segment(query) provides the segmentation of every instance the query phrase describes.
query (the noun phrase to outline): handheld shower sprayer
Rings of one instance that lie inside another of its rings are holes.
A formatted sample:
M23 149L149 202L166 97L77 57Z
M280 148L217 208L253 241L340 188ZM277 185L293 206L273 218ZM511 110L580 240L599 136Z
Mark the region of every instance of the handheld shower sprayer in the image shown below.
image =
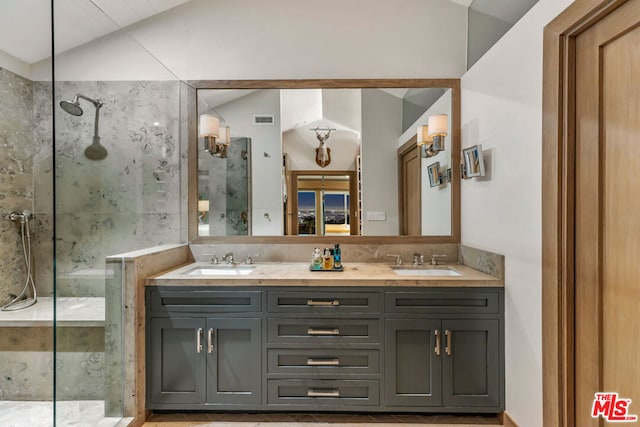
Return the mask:
M23 254L27 272L25 284L20 294L14 297L11 301L0 308L3 311L14 311L29 307L37 302L37 293L33 277L32 264L32 256L29 223L33 216L31 210L23 210L23 213L11 212L8 217L13 222L20 221L21 235ZM32 296L30 299L26 294L30 284Z

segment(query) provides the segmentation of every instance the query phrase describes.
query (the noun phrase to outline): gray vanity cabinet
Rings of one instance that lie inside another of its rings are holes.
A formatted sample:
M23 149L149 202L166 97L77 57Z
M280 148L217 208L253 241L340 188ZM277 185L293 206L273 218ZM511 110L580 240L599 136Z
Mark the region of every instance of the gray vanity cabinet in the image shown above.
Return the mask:
M498 412L504 408L504 388L503 289L429 289L385 293L385 309L387 317L385 324L385 398L387 407L440 409L469 412L477 411Z
M227 408L250 409L258 407L262 402L262 333L261 292L241 291L217 291L158 289L147 291L148 310L147 315L147 408L152 409L212 409L222 407Z

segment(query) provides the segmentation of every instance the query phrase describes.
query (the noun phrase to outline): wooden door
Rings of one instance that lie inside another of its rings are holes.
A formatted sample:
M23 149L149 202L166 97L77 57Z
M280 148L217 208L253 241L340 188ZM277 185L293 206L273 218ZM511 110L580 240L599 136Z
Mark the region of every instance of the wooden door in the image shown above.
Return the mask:
M592 419L591 410L595 392L618 392L621 398L632 398L631 413L640 415L640 309L640 192L640 17L640 0L630 0L575 38L575 180L575 426L602 426L603 418Z
M421 223L421 158L413 140L399 149L399 156L400 212L401 225L400 235L418 236L422 234Z

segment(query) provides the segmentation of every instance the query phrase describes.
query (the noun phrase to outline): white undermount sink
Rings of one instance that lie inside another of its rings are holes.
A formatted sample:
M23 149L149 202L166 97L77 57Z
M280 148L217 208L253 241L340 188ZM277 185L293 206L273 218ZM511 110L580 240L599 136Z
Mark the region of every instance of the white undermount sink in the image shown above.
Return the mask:
M406 267L396 266L391 268L397 275L404 276L461 276L462 274L458 272L447 267Z
M244 265L209 265L205 266L196 266L182 273L188 276L241 276L250 274L255 268L254 266Z

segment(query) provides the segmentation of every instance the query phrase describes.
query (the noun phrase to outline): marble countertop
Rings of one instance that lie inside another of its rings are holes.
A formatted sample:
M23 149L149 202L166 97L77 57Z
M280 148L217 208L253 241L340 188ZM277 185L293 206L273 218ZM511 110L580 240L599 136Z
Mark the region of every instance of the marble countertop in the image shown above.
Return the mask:
M457 276L429 276L399 275L394 272L389 264L382 263L347 263L343 265L345 271L309 271L309 263L291 263L287 262L267 263L257 263L250 266L237 265L239 268L254 267L253 271L248 275L188 276L184 274L196 267L212 267L211 263L197 262L147 279L146 285L166 286L175 285L206 286L335 286L346 287L369 286L426 287L504 287L504 281L466 266L455 264L433 267L425 265L418 268L448 268L461 274ZM416 269L410 265L400 266L405 269Z

